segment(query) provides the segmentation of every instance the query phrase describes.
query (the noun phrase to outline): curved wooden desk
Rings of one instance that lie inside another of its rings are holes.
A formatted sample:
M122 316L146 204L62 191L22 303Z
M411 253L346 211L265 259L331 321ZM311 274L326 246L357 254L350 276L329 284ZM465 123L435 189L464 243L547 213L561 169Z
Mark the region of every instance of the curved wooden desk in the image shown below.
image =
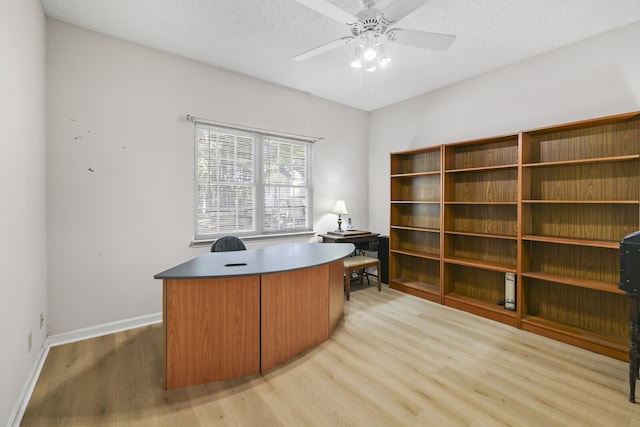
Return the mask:
M207 253L154 276L163 280L163 367L165 388L170 389L257 374L268 370L328 339L343 313L343 259L354 250L353 244L293 244L289 243L261 249L232 252Z

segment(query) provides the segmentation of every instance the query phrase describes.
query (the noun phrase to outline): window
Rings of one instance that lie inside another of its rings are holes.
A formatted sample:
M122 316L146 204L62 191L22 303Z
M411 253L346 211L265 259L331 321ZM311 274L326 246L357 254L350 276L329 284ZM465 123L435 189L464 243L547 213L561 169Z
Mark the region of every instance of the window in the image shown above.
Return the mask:
M195 160L196 164L195 183L195 240L206 240L229 234L238 235L264 235L310 231L312 227L311 142L256 132L217 126L195 122Z

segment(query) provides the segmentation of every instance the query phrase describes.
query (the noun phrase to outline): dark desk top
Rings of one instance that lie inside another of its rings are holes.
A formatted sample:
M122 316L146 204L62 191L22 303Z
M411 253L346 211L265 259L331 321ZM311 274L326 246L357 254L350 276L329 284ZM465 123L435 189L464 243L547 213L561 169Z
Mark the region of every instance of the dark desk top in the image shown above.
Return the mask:
M326 264L344 258L352 253L354 245L350 243L321 244L317 243L286 243L274 246L252 250L226 252L209 252L165 271L155 275L154 279L176 279L222 277L257 275L302 269Z
M355 230L351 230L349 231L345 231L341 233L335 232L328 232L324 234L318 235L326 240L332 240L336 242L348 242L352 240L370 239L379 235L379 233L374 233L369 231Z

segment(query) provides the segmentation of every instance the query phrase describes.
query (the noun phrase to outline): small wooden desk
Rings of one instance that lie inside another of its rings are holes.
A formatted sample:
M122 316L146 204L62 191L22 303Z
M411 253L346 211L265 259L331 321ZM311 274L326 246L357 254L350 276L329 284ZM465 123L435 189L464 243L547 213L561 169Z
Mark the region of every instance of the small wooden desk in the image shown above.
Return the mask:
M355 230L351 231L344 231L343 233L327 232L329 233L318 235L323 238L323 243L353 243L356 247L356 249L370 251L376 251L377 247L376 243L379 233L373 233L368 231Z
M355 246L355 250L351 255L365 255L364 251L377 251L377 238L380 234L359 230L349 230L342 233L332 232L326 234L318 235L323 238L323 243L351 243ZM380 282L380 262L378 259L360 256L359 258L368 258L357 265L345 263L344 270L344 284L346 295L346 299L350 301L350 286L352 278L351 273L357 270L358 272L357 276L360 280L362 286L362 278L366 276L369 284L369 274L366 270L367 267L376 267L377 271L376 276L378 279L378 290L381 291Z

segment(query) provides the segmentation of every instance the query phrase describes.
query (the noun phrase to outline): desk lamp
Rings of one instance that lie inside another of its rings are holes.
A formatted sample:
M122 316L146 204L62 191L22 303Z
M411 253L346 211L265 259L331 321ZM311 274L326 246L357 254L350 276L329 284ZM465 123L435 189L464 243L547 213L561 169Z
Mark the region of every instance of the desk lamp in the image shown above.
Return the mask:
M333 209L332 208L331 213L336 214L338 214L338 229L334 231L340 233L344 233L344 232L341 227L342 221L341 216L342 214L347 215L348 213L344 200L338 200L335 205Z

